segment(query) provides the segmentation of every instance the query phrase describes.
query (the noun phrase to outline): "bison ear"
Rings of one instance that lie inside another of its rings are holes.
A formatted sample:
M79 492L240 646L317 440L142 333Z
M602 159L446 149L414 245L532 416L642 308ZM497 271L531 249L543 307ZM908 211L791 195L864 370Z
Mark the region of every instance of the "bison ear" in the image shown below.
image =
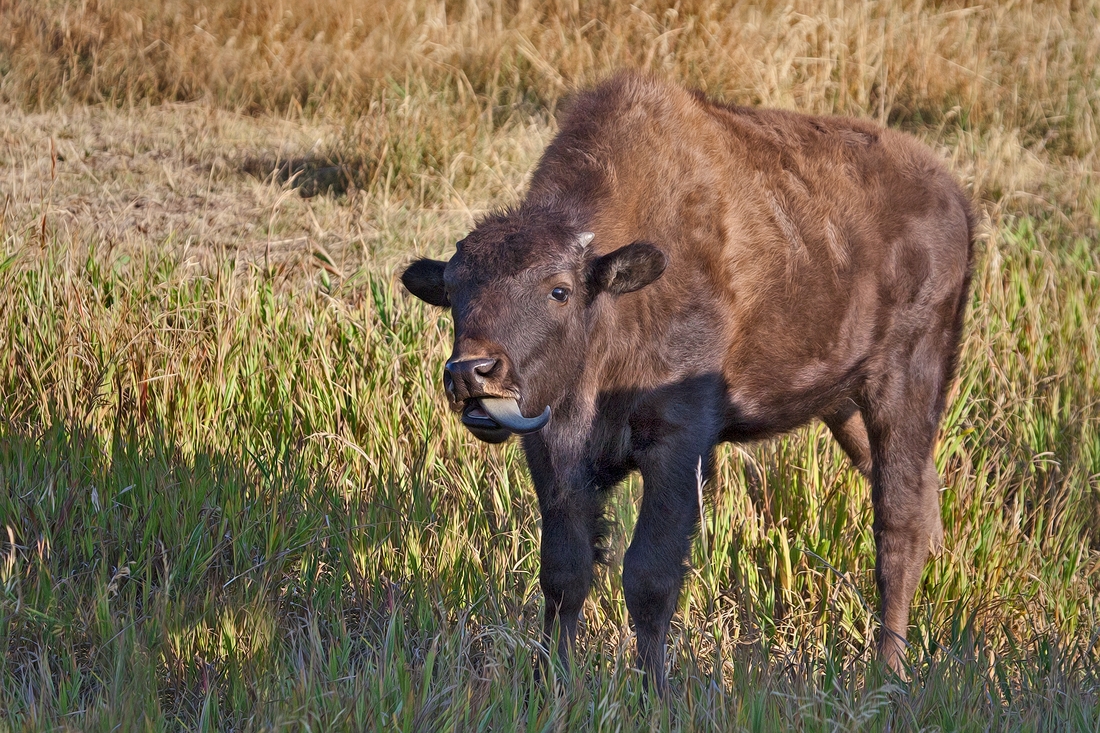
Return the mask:
M597 290L617 295L636 291L658 279L665 270L667 263L667 256L661 250L649 243L639 241L625 246L599 258L593 264L592 277Z
M418 298L432 305L446 308L450 306L444 285L443 274L447 263L429 259L421 259L412 263L404 272L401 277L402 283L409 292Z

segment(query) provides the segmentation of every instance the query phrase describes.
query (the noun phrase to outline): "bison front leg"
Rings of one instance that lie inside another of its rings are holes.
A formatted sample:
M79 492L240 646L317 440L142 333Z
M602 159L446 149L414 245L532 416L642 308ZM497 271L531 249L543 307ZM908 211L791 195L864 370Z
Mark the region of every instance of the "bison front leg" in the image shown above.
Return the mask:
M568 666L569 656L575 645L580 614L592 584L601 512L595 496L581 495L577 495L558 503L544 506L542 510L542 529L540 583L545 597L544 632L548 647L556 648L556 655Z
M663 696L667 689L665 654L668 631L686 571L691 539L699 521L697 470L701 462L704 473L710 470L712 444L708 441L688 441L687 444L669 444L649 453L639 462L644 482L643 498L632 542L625 555L623 566L623 584L626 601L637 639L637 659L639 667L646 673L647 682Z
M576 641L579 617L593 581L593 570L598 554L597 546L603 531L603 493L588 471L580 468L564 473L555 470L553 461L541 437L537 435L525 437L524 446L539 502L542 521L540 583L545 598L544 621L544 635L547 646L567 666Z

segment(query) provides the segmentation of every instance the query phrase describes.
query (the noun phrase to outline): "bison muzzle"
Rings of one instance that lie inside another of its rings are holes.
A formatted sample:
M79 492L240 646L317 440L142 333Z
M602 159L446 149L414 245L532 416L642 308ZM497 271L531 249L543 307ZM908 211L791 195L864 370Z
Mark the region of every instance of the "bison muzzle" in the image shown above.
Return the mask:
M956 357L968 287L973 225L968 199L933 153L908 136L863 121L726 105L641 74L622 73L571 100L519 206L483 218L447 262L419 259L401 277L408 290L426 302L453 310L454 348L443 378L451 405L474 436L492 443L520 434L542 514L541 573L547 636L567 658L600 553L606 497L632 470L641 471L644 491L634 535L623 561L623 586L637 641L638 662L658 689L666 688L665 641L686 570L691 538L698 526L697 465L709 472L717 443L764 439L820 417L871 484L877 554L875 576L881 600L880 659L901 671L910 606L930 549L943 542L933 447Z

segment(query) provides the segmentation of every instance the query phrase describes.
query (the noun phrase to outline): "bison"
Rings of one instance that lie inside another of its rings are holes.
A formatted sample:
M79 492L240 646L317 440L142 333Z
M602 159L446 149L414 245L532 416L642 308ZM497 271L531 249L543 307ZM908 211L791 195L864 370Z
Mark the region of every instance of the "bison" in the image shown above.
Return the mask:
M606 497L632 470L641 471L644 490L634 535L623 561L623 587L636 639L638 664L660 691L666 689L665 641L684 578L691 538L698 526L697 465L707 476L717 443L765 439L820 417L871 484L882 626L876 647L883 663L902 671L910 605L928 555L943 540L933 448L955 364L967 295L974 226L968 199L936 156L911 137L864 121L730 105L637 72L624 72L571 99L519 205L483 218L447 262L420 259L405 269L401 280L413 296L453 312L454 346L442 377L451 407L475 436L490 443L520 434L542 516L540 583L545 597L545 633L559 656L567 658L600 555Z

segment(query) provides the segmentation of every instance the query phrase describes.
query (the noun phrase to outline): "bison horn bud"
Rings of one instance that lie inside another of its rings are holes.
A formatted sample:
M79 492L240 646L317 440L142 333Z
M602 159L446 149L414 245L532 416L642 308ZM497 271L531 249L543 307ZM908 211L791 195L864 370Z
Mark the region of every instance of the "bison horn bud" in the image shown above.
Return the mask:
M549 422L551 410L547 405L541 415L533 418L523 416L515 399L509 398L498 398L482 397L479 401L484 412L502 427L506 428L514 433L523 434L535 432L541 429Z
M594 232L587 231L580 233L577 237L576 242L581 250L585 249L593 240L595 236Z

